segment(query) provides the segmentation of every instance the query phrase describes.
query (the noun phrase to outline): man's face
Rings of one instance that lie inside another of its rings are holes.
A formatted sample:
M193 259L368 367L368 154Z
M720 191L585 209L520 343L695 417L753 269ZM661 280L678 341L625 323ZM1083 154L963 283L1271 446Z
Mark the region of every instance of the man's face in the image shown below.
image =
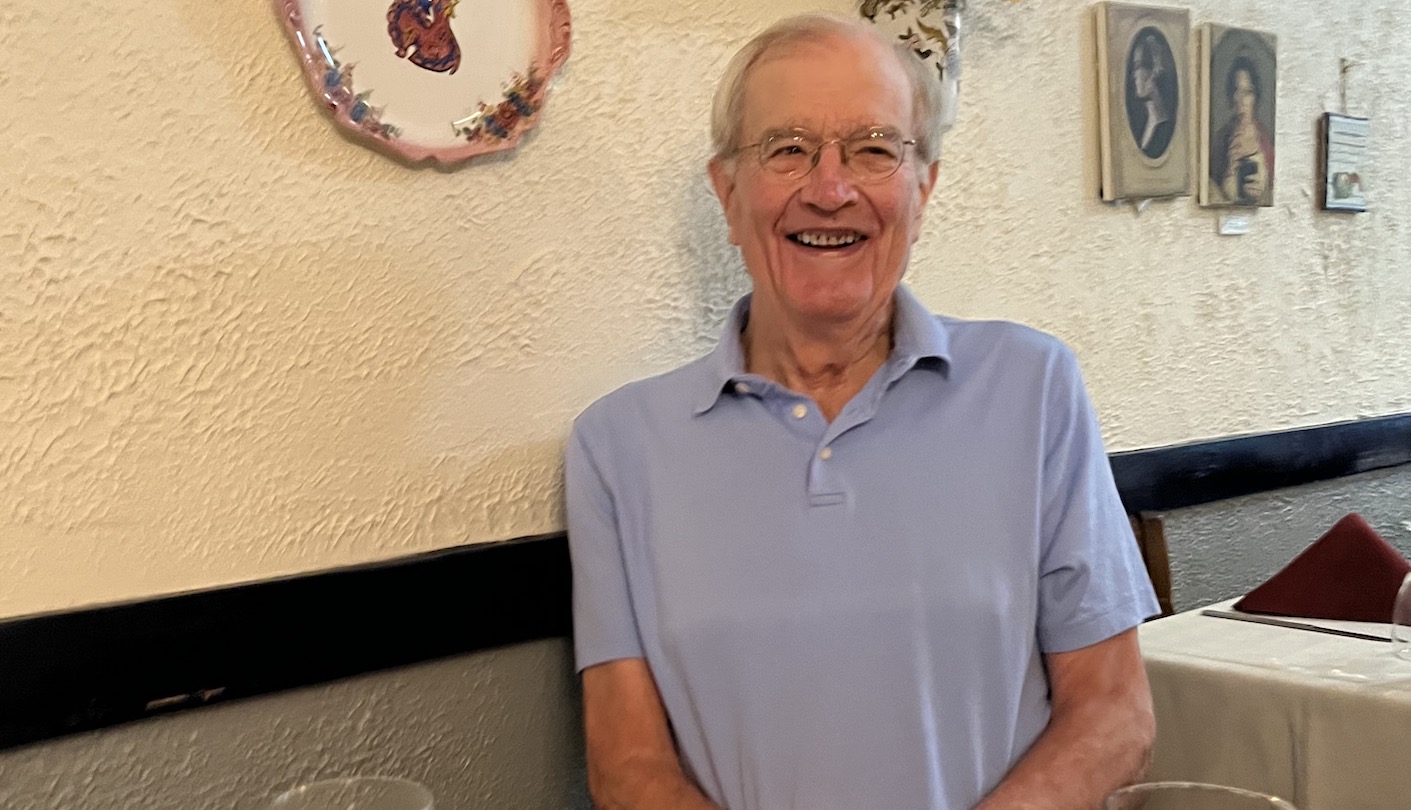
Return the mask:
M839 145L824 145L815 167L805 177L789 179L760 167L755 149L746 149L733 159L711 161L711 177L725 212L732 243L739 245L754 288L754 311L765 317L780 317L797 326L844 323L885 313L906 266L911 246L918 236L923 209L935 180L936 166L918 166L910 146L898 172L880 181L860 182L843 163ZM890 50L868 40L835 39L786 47L753 66L747 78L739 142L754 143L769 131L804 128L827 139L845 137L873 127L892 127L908 139L915 137L911 92L905 73Z

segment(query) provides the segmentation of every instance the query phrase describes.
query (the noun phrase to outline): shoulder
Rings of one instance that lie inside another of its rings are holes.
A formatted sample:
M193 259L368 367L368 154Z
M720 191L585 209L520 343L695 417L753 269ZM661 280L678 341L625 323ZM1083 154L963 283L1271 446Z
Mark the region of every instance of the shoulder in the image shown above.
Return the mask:
M597 437L619 439L641 431L647 422L658 422L675 418L688 419L697 406L695 401L709 391L712 385L712 371L709 354L669 371L629 382L602 396L584 409L574 421L573 433L584 440Z
M1070 364L1075 362L1073 351L1059 338L1045 331L1017 322L1005 320L970 320L938 315L936 320L946 332L955 364L963 364L967 361L1028 363L1037 365Z
M1028 325L1004 320L965 320L942 316L939 320L948 340L947 377L956 384L983 392L989 400L1013 402L1024 401L1038 403L1058 398L1065 401L1084 386L1077 358L1071 348L1056 336Z

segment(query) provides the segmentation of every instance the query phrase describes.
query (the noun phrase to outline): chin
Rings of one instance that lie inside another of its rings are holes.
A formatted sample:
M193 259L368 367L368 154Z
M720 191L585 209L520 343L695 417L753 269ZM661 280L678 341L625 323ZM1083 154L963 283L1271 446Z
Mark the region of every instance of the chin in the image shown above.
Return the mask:
M831 295L833 296L812 296L807 298L794 300L792 308L800 315L810 320L822 322L839 322L858 318L868 311L872 298L864 296Z
M796 290L796 295L790 296L790 300L796 310L801 313L831 320L851 318L863 315L872 308L880 293L879 287L870 273L863 279L835 280L832 284L804 285L803 289Z

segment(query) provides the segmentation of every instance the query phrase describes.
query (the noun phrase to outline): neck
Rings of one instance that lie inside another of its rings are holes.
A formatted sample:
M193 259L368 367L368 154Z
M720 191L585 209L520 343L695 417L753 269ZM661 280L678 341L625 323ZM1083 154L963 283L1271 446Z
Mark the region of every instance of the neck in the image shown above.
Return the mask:
M791 325L785 319L761 312L752 313L742 339L747 371L770 379L813 399L830 423L889 357L892 347L893 304L889 298L880 310L854 320L832 324Z

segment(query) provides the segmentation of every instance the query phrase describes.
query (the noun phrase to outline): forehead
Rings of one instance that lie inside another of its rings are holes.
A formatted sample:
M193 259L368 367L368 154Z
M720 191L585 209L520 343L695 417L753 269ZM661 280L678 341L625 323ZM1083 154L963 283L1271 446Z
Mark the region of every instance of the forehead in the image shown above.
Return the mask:
M836 37L818 41L790 44L766 55L750 69L746 82L741 135L748 139L768 130L800 126L826 134L842 134L870 125L891 126L908 133L912 127L912 95L907 75L890 48L869 38Z

